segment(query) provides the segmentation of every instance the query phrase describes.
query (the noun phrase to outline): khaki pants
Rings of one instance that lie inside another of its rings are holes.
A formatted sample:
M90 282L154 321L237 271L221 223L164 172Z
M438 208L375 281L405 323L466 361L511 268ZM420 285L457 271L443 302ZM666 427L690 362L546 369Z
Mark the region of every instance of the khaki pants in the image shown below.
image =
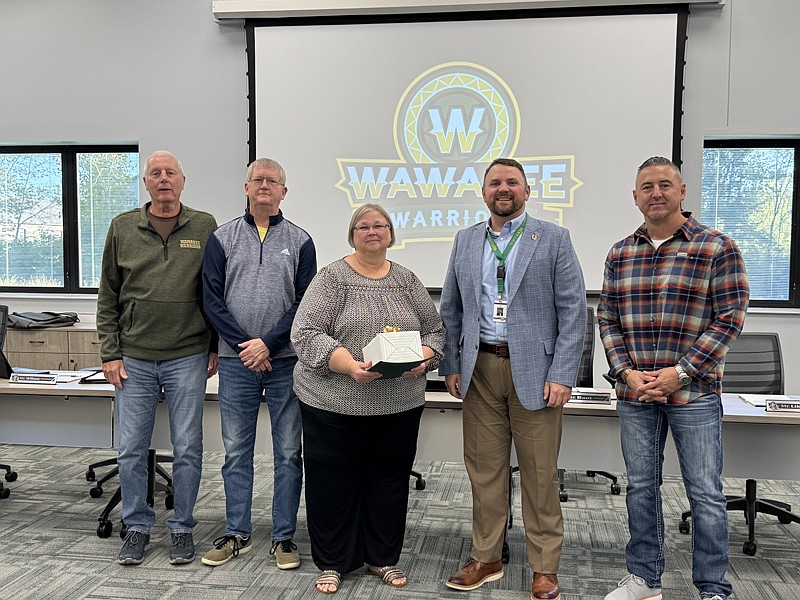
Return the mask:
M500 358L490 353L480 352L464 403L463 430L465 463L472 487L473 503L473 536L471 557L482 562L500 561L505 529L508 517L508 487L510 452L513 438L519 464L522 495L522 511L529 563L535 572L557 574L563 540L563 521L558 493L557 462L562 430L562 408L548 408L530 411L521 406L513 385L510 359Z

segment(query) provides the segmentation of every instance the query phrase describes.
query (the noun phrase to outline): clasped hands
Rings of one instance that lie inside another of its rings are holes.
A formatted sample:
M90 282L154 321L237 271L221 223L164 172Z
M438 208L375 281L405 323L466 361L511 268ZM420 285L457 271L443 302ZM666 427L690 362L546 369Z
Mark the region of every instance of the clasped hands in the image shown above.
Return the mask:
M670 395L681 387L677 372L674 367L669 367L653 371L630 371L627 376L625 382L638 396L639 401L647 403L666 403Z
M246 367L254 372L261 372L266 371L271 372L272 368L270 352L264 343L260 338L255 338L239 344L242 349L239 354L239 358Z

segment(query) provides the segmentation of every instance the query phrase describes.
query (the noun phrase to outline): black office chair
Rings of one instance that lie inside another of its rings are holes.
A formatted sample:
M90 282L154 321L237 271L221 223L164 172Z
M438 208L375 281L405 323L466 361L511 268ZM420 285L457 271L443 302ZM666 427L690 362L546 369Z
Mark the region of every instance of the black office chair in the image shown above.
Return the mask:
M156 450L151 448L148 453L147 505L154 507L154 499L157 492L165 492L165 508L171 511L174 507L174 490L170 473L163 468L160 464L173 462L173 456L157 454ZM117 457L90 464L85 474L86 480L90 482L96 482L94 486L90 488L89 493L92 498L100 498L103 494L103 484L118 476ZM109 517L114 508L121 503L121 487L118 487L101 513L98 519L97 535L101 538L109 538L113 530L113 524ZM95 470L102 467L115 466L110 471L98 480ZM127 533L125 522L121 520L120 537L124 539ZM160 477L164 481L159 481L156 477Z
M594 343L594 312L591 307L587 307L587 319L582 352L576 383L577 387L593 387L593 365ZM509 504L507 529L511 529L513 525L513 513L512 509L513 497L513 474L519 472L519 466L511 466L509 473L508 493ZM565 469L558 468L559 498L561 502L566 502L568 498L568 493L565 488L564 479ZM509 546L504 538L501 558L503 563L509 563ZM587 475L596 473L612 478L612 493L617 480L616 477L603 471L591 472L587 471Z
M0 305L0 370L2 370L1 376L5 378L10 377L11 368L3 352L3 349L6 335L7 327L8 306L4 305ZM17 480L18 474L12 470L11 465L0 464L0 470L5 470L4 478L8 483ZM0 482L0 499L8 498L11 491Z
M578 373L577 386L593 388L593 362L595 342L594 329L594 314L592 308L588 306L587 325L586 334L584 340L584 346ZM619 485L617 476L606 471L600 470L587 470L586 475L593 478L599 475L611 481L610 490L612 494L617 495L621 494L621 486ZM563 481L563 471L560 471L560 498L565 502L568 498L567 492L564 490ZM613 388L614 382L611 380Z
M777 333L742 333L730 348L725 359L723 378L724 392L762 394L784 394L783 368L779 337ZM792 513L790 504L757 497L757 480L747 478L745 496L726 496L728 511L743 511L745 520L748 525L748 540L743 543L743 552L751 556L756 555L757 547L754 537L754 525L757 513L766 513L777 517L781 524L800 523L800 517ZM690 529L688 519L691 515L691 511L682 513L679 529L682 533L689 533Z

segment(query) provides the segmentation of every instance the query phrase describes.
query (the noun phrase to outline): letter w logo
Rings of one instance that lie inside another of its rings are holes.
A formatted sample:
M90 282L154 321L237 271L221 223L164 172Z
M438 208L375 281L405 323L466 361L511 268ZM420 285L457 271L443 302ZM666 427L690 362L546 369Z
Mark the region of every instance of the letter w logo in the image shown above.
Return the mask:
M458 134L458 139L461 152L466 153L471 153L477 134L481 132L480 125L485 109L477 108L473 111L469 121L469 128L466 127L464 114L461 108L453 108L450 112L446 130L439 109L430 109L429 114L432 125L432 133L435 135L441 154L451 154L455 134Z

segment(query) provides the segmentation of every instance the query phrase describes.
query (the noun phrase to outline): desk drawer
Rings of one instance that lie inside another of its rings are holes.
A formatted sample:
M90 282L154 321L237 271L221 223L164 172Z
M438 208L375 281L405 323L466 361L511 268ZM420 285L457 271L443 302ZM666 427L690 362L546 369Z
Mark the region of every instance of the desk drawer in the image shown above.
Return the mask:
M68 339L66 331L39 330L32 331L28 330L23 331L8 329L6 339L6 350L10 353L68 353Z
M12 367L21 367L33 369L50 370L69 370L69 356L65 353L39 352L7 352L7 357Z
M100 344L98 336L96 331L71 331L68 333L69 345L69 351L70 355L77 354L93 354L97 355L99 361Z

